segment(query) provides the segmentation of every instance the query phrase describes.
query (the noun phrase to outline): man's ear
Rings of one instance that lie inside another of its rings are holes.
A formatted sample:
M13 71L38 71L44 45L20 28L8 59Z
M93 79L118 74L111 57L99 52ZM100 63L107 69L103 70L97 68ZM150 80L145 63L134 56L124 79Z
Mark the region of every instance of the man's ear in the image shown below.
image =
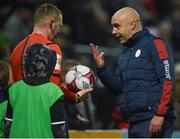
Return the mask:
M50 20L48 22L50 30L51 29L53 29L54 20Z
M134 30L136 27L136 22L133 21L129 24L131 25L131 29Z

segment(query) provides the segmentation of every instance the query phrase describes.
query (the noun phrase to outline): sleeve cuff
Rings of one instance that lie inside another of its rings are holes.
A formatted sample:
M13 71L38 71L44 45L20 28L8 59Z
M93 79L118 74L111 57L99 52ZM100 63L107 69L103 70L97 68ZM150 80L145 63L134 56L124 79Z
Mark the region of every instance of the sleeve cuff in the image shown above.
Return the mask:
M107 68L104 66L100 68L96 68L98 73L99 73L105 70Z
M166 115L161 113L162 114L158 113L157 113L154 115L164 117Z

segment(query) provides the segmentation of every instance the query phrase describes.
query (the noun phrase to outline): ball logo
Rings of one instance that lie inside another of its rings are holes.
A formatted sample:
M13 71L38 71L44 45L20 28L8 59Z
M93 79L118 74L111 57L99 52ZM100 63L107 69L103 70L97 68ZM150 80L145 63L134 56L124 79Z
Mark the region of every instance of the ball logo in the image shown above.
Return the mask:
M135 57L139 57L141 53L141 51L142 50L138 49L135 54Z
M84 90L85 89L89 88L89 84L83 81L82 82Z

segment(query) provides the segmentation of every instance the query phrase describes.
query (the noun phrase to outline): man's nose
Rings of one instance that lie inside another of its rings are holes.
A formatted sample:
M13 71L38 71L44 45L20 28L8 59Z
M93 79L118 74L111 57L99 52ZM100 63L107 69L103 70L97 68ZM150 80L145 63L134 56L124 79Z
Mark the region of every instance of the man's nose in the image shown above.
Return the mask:
M112 34L115 35L116 33L116 31L113 27L112 32Z

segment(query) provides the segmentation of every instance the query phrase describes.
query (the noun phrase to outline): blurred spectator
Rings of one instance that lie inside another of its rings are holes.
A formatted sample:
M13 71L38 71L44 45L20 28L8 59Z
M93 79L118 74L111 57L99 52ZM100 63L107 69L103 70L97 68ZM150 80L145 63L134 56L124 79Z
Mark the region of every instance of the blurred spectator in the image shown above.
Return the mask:
M65 24L71 25L70 26L72 31L71 36L70 36L74 43L88 43L92 41L95 42L99 43L103 45L107 45L108 41L108 37L110 34L107 29L109 16L106 10L103 6L103 1L101 0L95 1L97 0L78 0L74 1L70 0L64 0L60 1L56 0L51 2L55 4L61 8L62 9L64 17Z
M114 108L117 104L118 100L119 97L112 96L108 91L102 84L98 78L97 79L96 84L95 93L92 93L92 95L93 101L96 107L96 118L97 122L96 124L96 128L103 129L110 129L114 128L114 124L112 118L112 113Z
M12 74L11 69L8 63L6 63L2 61L0 61L0 138L4 138L5 137L4 122L6 114L7 105L8 93L8 89L9 87L12 83Z
M175 4L175 0L154 0L155 4L156 4L159 16L159 18L162 18L170 15L171 12L174 8Z
M2 32L0 32L0 60L8 60L8 59L10 55L10 46L11 42L9 37L8 37L6 33Z
M0 24L0 28L3 28L6 20L9 16L11 12L13 6L12 1L13 0L1 0L0 3L0 22L1 20Z
M171 21L173 26L173 35L172 33L173 44L175 48L175 50L180 51L180 46L179 48L180 44L180 6L177 7L177 8L173 10L172 15Z
M25 38L32 30L32 6L27 4L20 4L19 6L18 4L15 10L6 22L5 25L5 32L8 33L9 36L12 41L12 48L21 40Z
M112 117L115 122L115 128L122 129L128 129L129 126L127 122L125 122L121 114L120 113L120 107L118 106L117 105L113 111L112 116Z
M146 4L144 0L126 0L126 6L129 6L136 9L140 14L141 18L142 16L143 24L147 25L148 22L151 21L151 20L153 17L150 11L149 12L149 8L146 7Z
M158 10L156 5L155 0L141 0L142 3L144 7L148 12L151 17L158 17L159 15Z
M158 26L159 30L160 35L159 33L159 35L167 41L168 41L168 44L169 42L172 46L172 37L173 27L170 21L168 20L164 20L160 21Z
M179 94L180 90L180 62L177 62L175 66L176 79L175 98L176 98L175 101L175 108L176 118L174 124L175 131L176 130L180 130L180 92Z
M54 41L55 43L62 47L63 55L63 56L66 60L66 56L68 58L70 58L74 57L74 48L75 50L74 44L70 38L71 30L70 26L66 24L63 24L61 31L57 36Z

